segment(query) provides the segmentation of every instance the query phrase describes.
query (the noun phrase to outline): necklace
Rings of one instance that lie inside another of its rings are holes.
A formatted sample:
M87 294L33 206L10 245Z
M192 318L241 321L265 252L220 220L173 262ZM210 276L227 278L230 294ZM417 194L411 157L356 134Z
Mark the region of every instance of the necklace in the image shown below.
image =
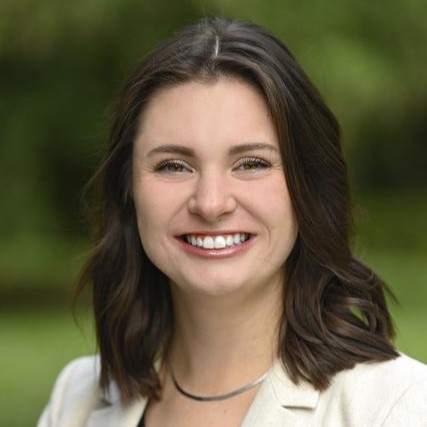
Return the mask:
M173 372L172 368L170 366L170 371L173 382L175 387L179 393L188 398L193 400L207 402L222 401L243 393L253 388L264 381L268 374L268 371L253 381L237 389L227 393L219 395L209 396L201 396L195 395L184 390L178 383Z

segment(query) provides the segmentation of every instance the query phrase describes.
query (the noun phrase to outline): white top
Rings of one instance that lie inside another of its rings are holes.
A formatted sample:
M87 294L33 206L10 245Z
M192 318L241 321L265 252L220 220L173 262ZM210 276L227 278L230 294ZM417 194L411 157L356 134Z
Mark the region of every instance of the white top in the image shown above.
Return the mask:
M302 383L298 386L292 383L278 360L261 386L240 427L413 427L427 427L427 366L402 354L399 358L388 362L358 364L352 369L340 372L333 379L329 388L321 393L307 383ZM39 421L38 427L136 427L148 401L143 398L137 399L127 406L122 405L117 387L112 382L107 393L101 392L98 386L99 370L99 356L89 356L75 360L65 367L57 379L50 401Z

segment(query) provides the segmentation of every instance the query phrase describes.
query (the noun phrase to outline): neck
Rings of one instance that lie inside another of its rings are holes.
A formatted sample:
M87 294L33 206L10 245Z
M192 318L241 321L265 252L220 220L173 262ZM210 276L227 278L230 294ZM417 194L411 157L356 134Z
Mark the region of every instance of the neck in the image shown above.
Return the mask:
M282 313L282 285L278 284L263 289L255 295L248 296L236 295L217 296L189 295L173 287L175 322L174 336L168 357L178 380L190 390L194 390L209 394L227 391L254 380L268 370L277 354L279 324Z

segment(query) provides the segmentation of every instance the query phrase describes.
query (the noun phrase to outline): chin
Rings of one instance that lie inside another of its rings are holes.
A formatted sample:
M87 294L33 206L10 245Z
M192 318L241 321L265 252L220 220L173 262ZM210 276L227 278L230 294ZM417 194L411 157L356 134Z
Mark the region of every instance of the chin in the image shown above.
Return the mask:
M223 278L216 277L202 281L199 280L195 281L189 281L173 284L176 288L183 291L187 294L191 294L200 297L222 297L227 296L227 297L243 295L249 292L254 292L254 287L257 287L248 279L244 280L235 278Z
M214 297L230 296L230 295L238 293L243 287L241 286L233 286L228 284L223 286L219 285L215 284L217 285L210 286L206 286L202 288L195 289L195 291L202 295Z

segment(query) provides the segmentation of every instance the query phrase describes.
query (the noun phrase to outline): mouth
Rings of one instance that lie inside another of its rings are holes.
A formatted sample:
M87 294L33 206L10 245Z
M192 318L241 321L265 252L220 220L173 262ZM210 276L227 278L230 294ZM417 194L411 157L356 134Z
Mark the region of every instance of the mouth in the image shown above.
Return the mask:
M249 233L233 233L235 234L213 235L191 234L185 234L179 237L180 239L194 247L207 250L220 249L232 248L241 245L251 239L253 235Z

